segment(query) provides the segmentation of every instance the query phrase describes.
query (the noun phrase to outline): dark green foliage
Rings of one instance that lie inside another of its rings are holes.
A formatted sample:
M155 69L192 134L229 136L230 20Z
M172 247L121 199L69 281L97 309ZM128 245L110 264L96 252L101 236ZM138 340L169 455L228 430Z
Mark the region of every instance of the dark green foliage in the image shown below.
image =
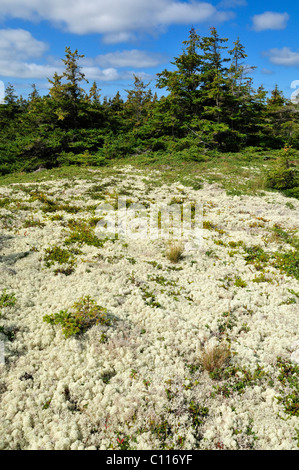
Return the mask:
M248 247L244 247L244 251L248 254L245 257L245 259L247 264L253 264L266 263L269 259L269 255L266 253L264 251L260 246L256 245L257 246Z
M209 408L201 406L193 401L191 401L189 405L189 409L188 410L191 417L193 427L196 428L203 424L204 420L209 413Z
M279 370L279 374L278 379L281 384L284 388L280 390L280 396L276 397L278 401L284 405L284 412L292 416L299 416L299 366L285 361L281 357L277 357L277 366Z
M286 273L287 275L292 276L299 280L299 250L293 251L292 250L284 253L275 253L275 260L273 264L274 266L275 267Z
M74 263L74 257L72 253L65 249L61 248L58 246L53 246L55 247L47 248L45 251L45 255L44 260L47 267L49 267L56 263L62 264L67 263Z
M268 186L273 189L293 191L293 194L293 195L298 194L299 188L299 170L292 161L292 158L294 158L294 150L290 147L285 146L281 153L280 157L277 160L275 168L269 172L268 177ZM292 193L289 192L289 195L292 195Z
M66 46L63 62L64 68L61 74L55 73L49 81L51 86L48 95L40 96L34 83L27 100L17 96L12 85L8 83L4 104L0 106L0 176L19 171L32 171L40 167L53 168L66 165L97 166L107 165L112 160L130 156L143 158L151 162L176 155L179 161L206 162L208 152L235 152L251 146L267 149L281 149L285 143L299 150L299 124L296 106L284 98L277 85L268 99L263 87L254 90L248 72L255 68L246 66L244 62L247 56L239 38L234 42L231 50L227 45L228 39L220 37L216 29L212 27L209 36L200 37L192 27L188 39L183 42L183 52L171 62L172 70L165 70L157 74L156 88L166 90L166 95L159 98L140 77L134 75L134 83L123 100L118 91L114 98L102 98L95 81L87 92L82 87L82 83L87 82L78 62L84 56ZM287 196L298 197L298 171L294 155L281 158L268 178L268 187L284 191Z
M12 307L14 306L16 302L16 298L14 293L8 294L6 289L4 289L1 294L0 299L0 308L3 307Z
M62 310L58 313L44 316L42 320L52 325L60 324L62 327L62 331L65 337L67 338L71 336L83 333L92 326L98 324L109 326L111 322L106 314L108 310L96 304L95 300L91 299L90 296L83 297L73 304L71 313L67 310Z

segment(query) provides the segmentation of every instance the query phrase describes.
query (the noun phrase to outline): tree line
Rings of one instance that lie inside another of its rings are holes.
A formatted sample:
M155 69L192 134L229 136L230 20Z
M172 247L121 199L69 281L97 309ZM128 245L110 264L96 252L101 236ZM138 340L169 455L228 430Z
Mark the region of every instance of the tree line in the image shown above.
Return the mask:
M85 56L65 47L64 70L62 74L55 73L49 81L50 87L47 95L41 97L34 83L27 99L17 96L11 83L6 86L4 104L0 106L0 174L33 170L42 165L47 168L70 164L91 165L103 165L109 160L130 155L165 152L185 151L186 158L197 160L203 151L214 150L222 152L239 151L246 147L257 147L263 149L277 149L287 145L299 149L299 130L298 107L284 96L276 85L269 97L263 86L254 89L251 74L255 67L248 67L245 62L247 55L244 47L238 38L229 48L227 38L221 38L215 28L211 28L209 35L201 38L192 27L187 40L183 42L182 53L171 62L171 70L166 69L157 74L156 88L163 90L164 95L159 98L141 78L134 74L134 81L124 100L118 91L113 98L101 97L101 92L95 81L86 92L82 84L88 83L79 65L80 59Z

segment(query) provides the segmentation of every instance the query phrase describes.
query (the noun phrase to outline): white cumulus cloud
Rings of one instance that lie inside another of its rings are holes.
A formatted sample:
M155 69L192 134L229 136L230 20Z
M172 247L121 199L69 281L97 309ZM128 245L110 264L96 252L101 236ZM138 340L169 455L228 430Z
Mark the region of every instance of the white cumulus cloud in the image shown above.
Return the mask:
M47 44L34 38L29 31L21 29L2 29L0 32L0 68L2 77L30 79L43 79L52 78L55 72L61 74L64 69L62 62L53 56L48 56L41 64L36 63L34 59L45 59L44 54L48 49ZM78 62L82 70L88 80L96 80L104 82L109 82L123 79L132 78L132 69L142 69L156 66L167 60L162 54L133 49L133 50L116 51L112 53L104 54L93 57L85 57ZM146 76L144 72L140 72Z
M0 18L12 17L33 20L46 20L60 28L76 34L98 33L104 35L104 41L112 43L127 41L134 38L135 34L146 33L153 34L171 24L189 24L198 23L210 20L217 22L225 21L233 17L233 13L219 10L209 2L194 0L185 1L179 0L87 0L34 0L1 0L1 9Z
M264 55L269 57L270 62L276 65L289 66L299 66L299 49L295 52L291 50L291 49L287 47L284 47L280 49L276 48L273 48L268 51L264 52Z
M125 67L144 68L155 67L162 63L168 59L163 55L158 53L154 53L146 52L141 50L133 49L134 50L115 51L115 52L99 55L95 58L95 62L102 67L109 67L109 66L121 68Z
M48 45L45 43L34 38L29 31L21 29L0 29L0 64L1 76L6 77L40 78L47 76L47 74L53 75L54 71L54 68L48 65L36 65L38 64L28 62L28 59L34 59L42 57L44 53L48 50Z
M33 57L41 57L48 48L47 44L41 41L36 40L31 34L30 32L22 29L0 29L0 58L9 57L11 60L16 59L25 59Z
M258 15L254 15L252 19L253 25L253 29L258 32L265 30L282 30L286 28L288 20L289 20L290 16L288 13L279 13L268 11Z

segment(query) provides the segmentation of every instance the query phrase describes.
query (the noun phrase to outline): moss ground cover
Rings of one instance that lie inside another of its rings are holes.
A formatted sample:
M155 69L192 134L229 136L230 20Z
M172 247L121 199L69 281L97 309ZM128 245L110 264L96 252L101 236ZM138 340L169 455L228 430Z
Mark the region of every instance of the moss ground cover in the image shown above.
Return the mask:
M227 162L215 155L201 162L190 162L178 168L178 159L152 162L144 172L145 156L134 166L50 170L36 174L36 181L28 175L4 177L0 189L1 199L8 199L0 209L0 215L11 218L10 226L3 225L0 241L0 341L5 341L5 362L0 381L1 406L0 413L1 448L91 449L295 449L297 445L297 345L299 289L296 264L298 245L296 214L298 202L275 191L242 186L238 173L250 174L250 164L228 155ZM147 212L153 202L181 203L198 201L204 205L203 245L196 251L183 242L184 250L177 263L167 258L165 240L132 240L120 237L110 241L96 239L95 228L99 220L95 211L97 203L123 193L133 200L145 204ZM256 156L252 161L256 178L264 163L271 166L271 161ZM59 211L47 211L51 205L60 205ZM72 213L68 207L76 207L81 209ZM26 385L26 401L21 393Z

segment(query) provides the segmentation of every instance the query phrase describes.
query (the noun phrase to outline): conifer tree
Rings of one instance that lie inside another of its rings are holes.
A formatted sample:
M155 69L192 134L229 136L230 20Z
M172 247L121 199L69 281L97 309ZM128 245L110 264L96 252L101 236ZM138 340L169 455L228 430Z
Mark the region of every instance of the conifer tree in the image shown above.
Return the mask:
M225 64L229 59L222 59L222 51L228 48L222 44L228 42L228 39L219 37L216 28L212 27L210 36L202 38L200 45L201 49L203 52L203 61L201 77L201 97L203 108L202 116L218 123L218 125L221 121L222 106L224 99L224 94L227 90L226 89L227 83L225 78L227 71Z
M144 83L142 79L134 74L134 83L133 88L129 90L125 90L127 93L127 99L125 103L125 107L127 119L135 126L139 126L146 117L148 112L149 105L152 100L152 91L148 88L150 83Z
M89 82L85 78L78 63L79 60L85 56L78 54L77 48L74 52L71 52L70 47L65 47L66 58L62 60L65 65L65 70L60 76L55 72L53 79L48 81L53 85L50 90L50 94L54 101L56 108L56 112L58 120L62 121L66 120L65 126L69 128L77 128L79 124L79 117L81 104L85 95L84 90L80 87L80 83L83 81Z

